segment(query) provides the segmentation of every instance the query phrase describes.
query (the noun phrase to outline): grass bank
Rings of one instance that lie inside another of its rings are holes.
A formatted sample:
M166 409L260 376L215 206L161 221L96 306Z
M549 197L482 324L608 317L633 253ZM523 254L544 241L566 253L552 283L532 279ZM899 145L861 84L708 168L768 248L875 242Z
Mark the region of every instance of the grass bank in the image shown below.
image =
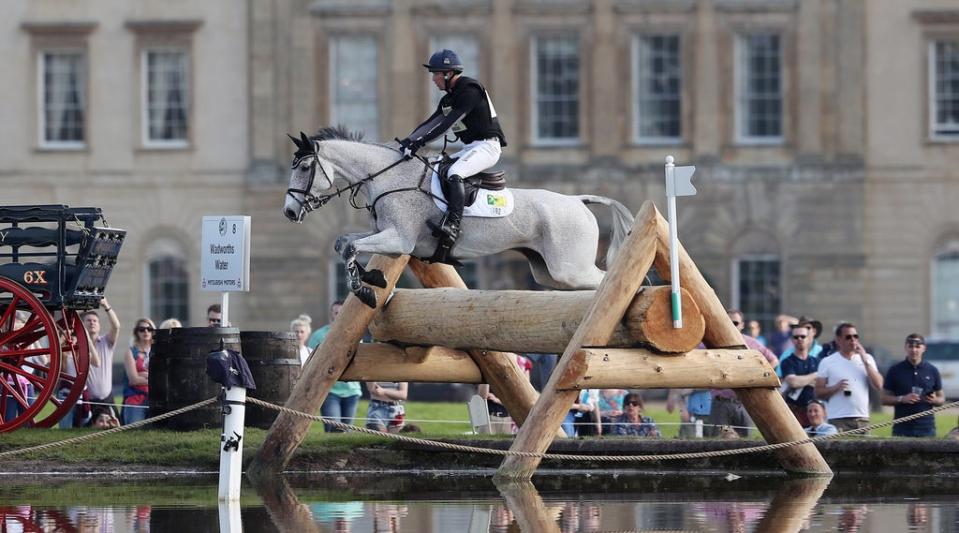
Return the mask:
M85 465L133 465L214 470L218 467L219 430L202 430L187 432L141 429L116 434L74 445L0 459L0 471L17 470L16 464L34 461L38 464ZM422 438L444 438L465 437L471 434L465 405L460 403L438 403L408 402L407 409L407 421L423 428ZM343 434L325 434L322 424L314 423L297 453L312 457L347 453L356 448L385 445L394 442L379 436L353 433ZM0 435L0 451L18 449L61 440L97 431L92 429L50 430L24 429ZM668 414L661 405L650 403L646 412L658 422L665 438L671 439L677 436L679 418L677 413ZM244 457L248 460L265 438L267 430L248 428L243 443ZM956 425L956 412L947 412L937 415L937 429L941 437ZM892 420L892 410L887 408L887 412L874 413L871 419L873 423ZM891 437L891 428L887 427L873 432L872 437ZM357 414L362 417L366 412L366 402L361 402ZM493 439L502 437L484 437Z

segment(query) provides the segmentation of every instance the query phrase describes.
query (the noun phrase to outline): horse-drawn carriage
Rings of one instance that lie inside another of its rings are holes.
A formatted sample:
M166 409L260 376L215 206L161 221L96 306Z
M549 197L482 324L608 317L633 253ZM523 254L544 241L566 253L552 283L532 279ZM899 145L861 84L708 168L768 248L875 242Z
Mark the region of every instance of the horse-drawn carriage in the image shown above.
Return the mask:
M73 208L63 205L0 207L0 432L10 431L22 426L51 427L70 411L83 392L90 362L90 343L79 312L98 307L125 236L126 231L108 227L100 208Z

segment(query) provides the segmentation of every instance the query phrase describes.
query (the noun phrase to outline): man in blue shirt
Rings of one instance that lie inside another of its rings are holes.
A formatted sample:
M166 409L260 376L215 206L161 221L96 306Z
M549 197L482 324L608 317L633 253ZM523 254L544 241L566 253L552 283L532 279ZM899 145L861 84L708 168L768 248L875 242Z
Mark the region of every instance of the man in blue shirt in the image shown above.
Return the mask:
M780 366L786 387L784 391L784 399L802 426L806 427L810 423L807 417L806 406L815 396L814 391L817 374L819 359L811 354L809 350L813 340L814 329L802 323L792 326L792 342L795 349L792 356L782 361Z
M894 415L896 419L928 410L945 402L940 375L937 368L922 359L926 349L924 337L916 332L905 337L905 360L894 365L887 371L882 396L882 404L895 406ZM895 424L892 432L893 436L924 437L936 437L935 416L926 416L908 422Z

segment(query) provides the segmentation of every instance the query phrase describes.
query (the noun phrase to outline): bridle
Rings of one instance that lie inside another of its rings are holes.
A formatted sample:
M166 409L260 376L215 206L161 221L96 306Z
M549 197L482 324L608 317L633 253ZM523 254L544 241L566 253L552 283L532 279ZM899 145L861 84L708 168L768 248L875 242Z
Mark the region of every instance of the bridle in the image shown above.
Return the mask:
M294 158L291 164L291 170L296 168L305 161L311 160L309 178L305 189L288 188L286 194L296 201L305 215L323 206L335 197L339 197L344 193L349 192L350 205L355 209L366 209L376 218L375 206L378 201L387 195L407 191L419 191L435 199L445 202L445 200L434 195L428 190L421 187L428 172L424 173L416 187L408 187L387 191L373 199L372 203L365 205L357 205L356 198L362 186L406 160L401 158L384 168L368 175L364 178L343 188L338 188L331 193L316 195L311 192L315 178L317 165L329 183L334 183L323 165L319 164L318 156L314 144L313 151ZM438 170L425 158L417 154L415 157L424 163L427 169ZM296 197L297 193L302 195L303 201Z

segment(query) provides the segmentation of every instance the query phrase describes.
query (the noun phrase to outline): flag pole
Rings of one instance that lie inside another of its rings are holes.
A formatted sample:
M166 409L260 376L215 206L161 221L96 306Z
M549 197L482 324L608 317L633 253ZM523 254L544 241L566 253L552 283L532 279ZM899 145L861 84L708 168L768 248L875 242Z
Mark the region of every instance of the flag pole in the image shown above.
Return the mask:
M667 198L668 204L667 209L669 229L670 261L671 297L673 328L678 329L683 328L682 317L678 249L678 238L676 214L676 197L674 167L674 157L670 155L666 157L665 167Z

